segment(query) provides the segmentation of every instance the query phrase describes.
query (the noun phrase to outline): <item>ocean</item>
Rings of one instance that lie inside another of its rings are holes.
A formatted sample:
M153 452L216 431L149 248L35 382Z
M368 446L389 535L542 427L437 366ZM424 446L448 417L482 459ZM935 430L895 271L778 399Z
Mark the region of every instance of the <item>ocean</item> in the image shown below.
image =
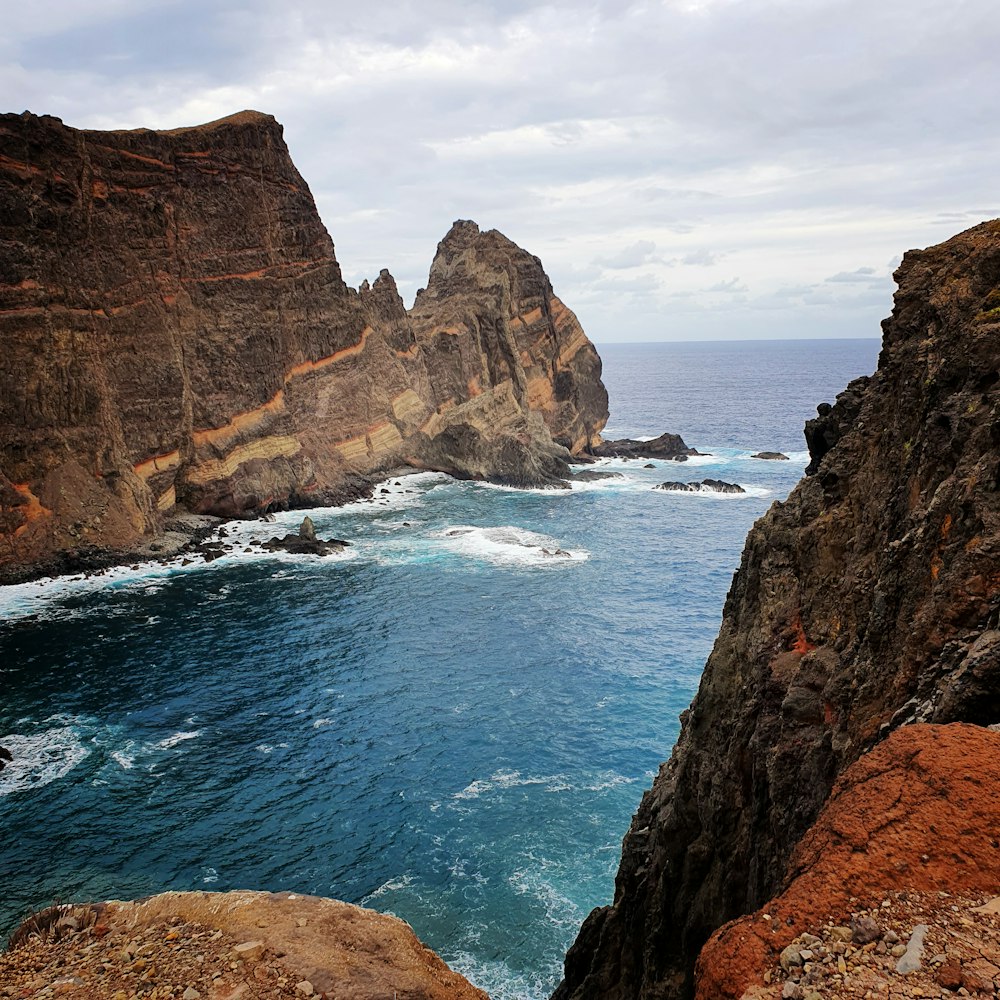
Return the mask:
M590 908L611 902L621 841L643 792L670 751L719 626L723 602L751 523L794 487L807 461L801 425L854 377L874 370L879 344L873 340L599 345L612 405L606 437L680 433L689 445L712 455L684 463L601 461L620 477L578 485L571 491L516 491L424 473L390 480L372 501L310 512L319 533L350 540L346 554L325 558L234 553L209 564L127 567L95 579L69 578L0 589L0 741L15 757L0 776L0 932L9 931L28 910L57 901L135 897L168 889L281 889L345 899L401 916L449 963L498 1000L545 998L560 978L562 957ZM745 495L653 491L659 481L705 478L740 483ZM278 516L278 523L229 525L230 541L296 529L302 511ZM753 460L757 450L782 450L790 462Z

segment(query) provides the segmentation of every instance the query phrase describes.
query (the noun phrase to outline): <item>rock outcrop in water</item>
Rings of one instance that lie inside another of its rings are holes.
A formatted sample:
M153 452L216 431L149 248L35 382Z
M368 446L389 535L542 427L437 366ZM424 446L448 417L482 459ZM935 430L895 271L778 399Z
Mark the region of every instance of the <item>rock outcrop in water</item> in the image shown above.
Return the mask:
M747 492L742 486L715 479L706 479L699 482L683 482L669 481L656 485L652 489L675 492L708 492L728 494L743 494Z
M165 131L84 132L33 114L0 116L0 580L73 566L106 550L130 550L159 531L163 516L176 509L228 517L343 501L365 492L379 473L404 464L519 485L555 485L568 477L567 461L597 443L608 412L599 358L574 316L555 295L539 261L496 232L482 232L471 222L457 222L439 246L427 285L408 314L388 271L356 291L344 284L331 241L273 117L245 112L203 126Z
M593 448L593 454L599 457L620 458L655 458L663 460L684 461L690 456L696 456L703 454L687 446L680 436L667 432L651 440L623 439L604 441Z
M789 862L829 796L838 775L898 728L915 722L990 724L1000 722L1000 262L1000 221L983 224L933 248L908 253L896 273L898 287L876 374L852 385L807 428L812 473L752 528L724 610L723 622L692 707L684 713L677 747L644 797L625 839L613 905L593 911L568 955L559 1000L690 997L694 988L694 961L709 935L724 922L761 907L794 875Z

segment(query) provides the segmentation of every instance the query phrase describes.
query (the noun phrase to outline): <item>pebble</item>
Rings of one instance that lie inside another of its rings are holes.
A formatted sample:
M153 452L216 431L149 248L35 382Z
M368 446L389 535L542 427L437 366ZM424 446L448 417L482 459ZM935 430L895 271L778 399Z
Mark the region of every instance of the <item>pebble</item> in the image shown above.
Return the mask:
M290 985L301 980L301 974L288 976L288 967L275 958L263 961L266 951L262 941L241 942L219 931L174 917L143 925L117 923L111 914L100 924L95 924L93 912L77 907L56 933L43 937L35 936L10 951L0 952L0 998L47 1000L250 1000L255 995L249 983L270 983L272 988L260 993L260 1000L302 1000L316 995ZM261 961L248 956L258 955Z
M859 945L864 945L877 939L881 936L882 932L881 927L872 917L866 915L852 919L851 927L852 933L851 939L854 944Z
M803 965L799 947L794 944L789 944L781 953L779 957L779 963L784 971L788 972L793 967L798 967Z
M239 959L246 961L257 961L262 957L264 950L263 942L259 940L241 942L233 950Z
M804 932L787 944L778 957L777 968L768 969L763 981L780 986L784 1000L904 1000L919 998L1000 996L1000 904L988 910L982 901L958 896L899 892L874 904L872 909L857 908L851 915L850 927L831 919L823 926L821 939ZM766 994L776 998L777 992Z

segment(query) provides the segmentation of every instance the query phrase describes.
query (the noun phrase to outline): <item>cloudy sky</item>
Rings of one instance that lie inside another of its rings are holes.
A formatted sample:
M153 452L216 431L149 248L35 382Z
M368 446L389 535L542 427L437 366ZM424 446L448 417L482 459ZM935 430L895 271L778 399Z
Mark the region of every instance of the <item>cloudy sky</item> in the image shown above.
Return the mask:
M830 336L874 337L891 307L892 272L903 250L935 243L985 218L999 216L1000 14L992 0L665 0L553 3L512 0L27 0L6 4L0 44L0 110L54 114L77 128L170 127L195 124L251 107L281 120L294 160L311 187L349 283L391 268L408 302L423 283L437 242L455 218L473 218L484 228L496 228L541 257L556 289L596 341Z

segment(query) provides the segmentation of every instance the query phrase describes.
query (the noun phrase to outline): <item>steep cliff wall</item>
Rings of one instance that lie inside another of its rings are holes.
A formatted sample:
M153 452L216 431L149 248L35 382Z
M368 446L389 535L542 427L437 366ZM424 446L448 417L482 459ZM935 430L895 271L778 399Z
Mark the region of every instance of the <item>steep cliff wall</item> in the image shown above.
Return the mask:
M411 320L387 271L358 291L347 287L307 186L292 164L278 124L269 115L246 112L203 126L170 131L90 132L65 127L57 118L0 115L0 580L59 554L92 547L126 548L157 529L161 516L178 505L195 512L239 516L268 508L337 502L377 472L405 462L468 475L535 485L563 478L570 454L595 444L608 413L598 357L571 313L555 297L539 262L496 233L481 233L473 223L458 223L439 247L429 286Z
M1000 304L1000 222L990 222L925 251L908 253L895 275L899 285L876 374L853 384L807 428L814 473L754 525L725 606L723 624L673 754L647 793L625 838L613 905L590 914L567 958L560 998L658 998L690 996L695 956L711 932L725 921L758 908L782 885L793 849L816 818L838 774L896 728L907 723L964 721L982 725L1000 721Z

